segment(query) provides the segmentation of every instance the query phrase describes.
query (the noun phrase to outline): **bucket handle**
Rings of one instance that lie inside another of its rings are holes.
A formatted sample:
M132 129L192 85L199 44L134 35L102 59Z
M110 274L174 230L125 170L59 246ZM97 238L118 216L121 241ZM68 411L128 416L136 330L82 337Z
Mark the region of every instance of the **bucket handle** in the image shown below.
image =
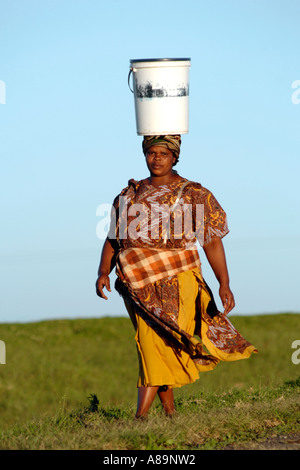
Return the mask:
M128 84L129 88L133 94L134 93L134 89L133 91L130 85L130 79L131 73L132 73L134 69L131 67L128 75Z

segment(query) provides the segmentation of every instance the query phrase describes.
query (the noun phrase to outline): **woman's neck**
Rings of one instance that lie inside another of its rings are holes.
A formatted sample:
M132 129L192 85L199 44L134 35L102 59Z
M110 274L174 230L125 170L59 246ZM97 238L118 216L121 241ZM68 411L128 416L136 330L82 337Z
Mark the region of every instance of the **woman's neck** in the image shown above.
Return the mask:
M151 173L147 180L152 186L160 186L162 185L171 183L179 180L182 179L175 171L172 171L172 173L162 176L156 176L152 174Z

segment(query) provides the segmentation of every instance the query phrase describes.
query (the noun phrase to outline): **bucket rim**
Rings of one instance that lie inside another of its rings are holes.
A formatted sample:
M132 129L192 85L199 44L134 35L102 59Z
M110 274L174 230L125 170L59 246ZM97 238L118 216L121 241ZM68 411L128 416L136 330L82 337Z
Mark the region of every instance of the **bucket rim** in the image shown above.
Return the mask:
M150 58L146 59L131 59L130 61L131 65L132 63L149 62L158 62L177 61L191 61L191 58Z

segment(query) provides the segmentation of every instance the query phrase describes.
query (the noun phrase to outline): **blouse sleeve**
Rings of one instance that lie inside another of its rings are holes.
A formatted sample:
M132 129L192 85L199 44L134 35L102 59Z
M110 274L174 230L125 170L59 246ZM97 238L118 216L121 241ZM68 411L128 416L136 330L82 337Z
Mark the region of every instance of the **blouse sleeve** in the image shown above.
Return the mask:
M223 238L229 231L227 221L227 217L225 212L217 200L212 193L208 191L204 204L204 245L210 243L214 237Z
M194 186L194 202L196 202L196 236L201 246L204 246L212 241L214 237L223 238L229 231L227 221L227 217L225 212L215 197L210 191L199 184Z
M119 194L114 200L111 208L110 219L110 223L108 232L107 237L110 240L116 240L117 238L117 230L118 226L117 225L118 221L119 203Z
M124 201L124 197L128 192L130 185L126 186L115 198L112 205L111 209L110 220L110 224L107 237L110 240L115 240L119 241L121 237L124 238L127 227L123 224L127 221L125 216L125 222L124 221L124 209L126 212L126 206ZM123 214L123 219L122 217Z

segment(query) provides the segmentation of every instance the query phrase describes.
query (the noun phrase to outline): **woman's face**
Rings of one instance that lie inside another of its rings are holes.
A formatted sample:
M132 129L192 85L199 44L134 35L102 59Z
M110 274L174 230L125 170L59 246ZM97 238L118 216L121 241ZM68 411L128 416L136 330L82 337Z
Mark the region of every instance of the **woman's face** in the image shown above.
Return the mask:
M172 151L164 147L154 145L147 151L146 156L146 162L151 175L156 176L165 176L172 173L172 167L176 160L174 156Z

